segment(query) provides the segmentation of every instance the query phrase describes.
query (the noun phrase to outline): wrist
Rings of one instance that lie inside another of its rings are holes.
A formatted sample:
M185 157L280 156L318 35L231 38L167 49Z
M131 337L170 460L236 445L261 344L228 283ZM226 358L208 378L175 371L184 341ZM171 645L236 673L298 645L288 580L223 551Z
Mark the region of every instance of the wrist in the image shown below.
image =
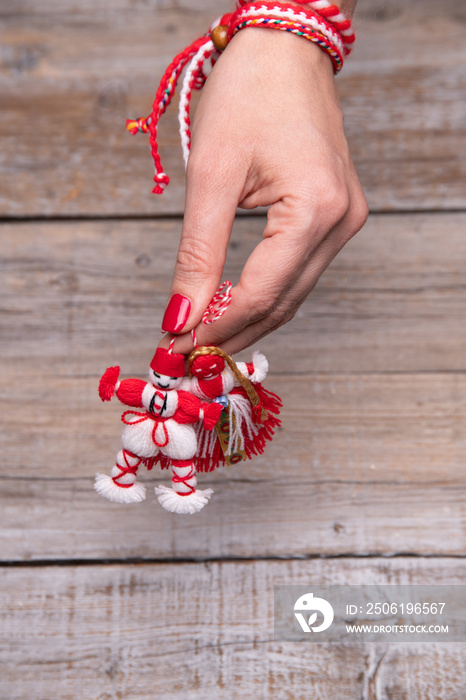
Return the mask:
M235 45L237 53L237 60L243 59L247 65L243 66L246 70L252 61L259 81L268 75L272 81L278 77L277 71L281 74L288 74L291 82L298 72L310 71L326 76L333 81L333 68L331 58L315 44L300 37L286 32L270 31L264 28L247 28L236 34L228 51Z

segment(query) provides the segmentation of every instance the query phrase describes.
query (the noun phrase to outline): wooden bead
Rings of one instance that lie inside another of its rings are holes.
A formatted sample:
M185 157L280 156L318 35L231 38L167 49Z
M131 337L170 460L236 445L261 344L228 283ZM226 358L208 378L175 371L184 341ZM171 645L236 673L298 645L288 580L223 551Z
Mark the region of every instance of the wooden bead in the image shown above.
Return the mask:
M218 51L222 51L226 48L228 41L227 42L228 25L218 25L212 30L211 35L211 39Z

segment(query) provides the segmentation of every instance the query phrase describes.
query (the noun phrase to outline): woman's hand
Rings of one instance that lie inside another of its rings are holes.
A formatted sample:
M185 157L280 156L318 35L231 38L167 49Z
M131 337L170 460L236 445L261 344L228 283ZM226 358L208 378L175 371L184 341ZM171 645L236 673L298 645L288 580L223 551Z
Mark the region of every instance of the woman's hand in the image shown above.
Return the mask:
M163 323L164 330L183 334L195 327L198 342L219 344L230 354L241 350L290 320L331 261L345 244L366 223L367 205L349 153L330 59L323 51L305 39L284 32L250 28L238 32L219 59L205 85L193 121L191 154L188 162L186 204L182 234L167 311ZM238 284L233 290L231 303L224 316L211 325L198 325L205 310L221 281L228 243L237 206L250 209L260 206L269 206L267 222L262 239L246 262ZM189 352L192 347L191 337L182 335L175 343L176 352Z

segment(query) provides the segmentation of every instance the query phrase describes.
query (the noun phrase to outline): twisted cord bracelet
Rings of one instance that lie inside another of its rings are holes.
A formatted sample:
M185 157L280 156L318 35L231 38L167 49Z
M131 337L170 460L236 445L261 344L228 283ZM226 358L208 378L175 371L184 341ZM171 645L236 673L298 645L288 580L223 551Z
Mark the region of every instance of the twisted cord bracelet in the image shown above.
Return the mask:
M177 55L167 68L157 90L151 113L147 118L126 121L126 128L132 134L149 132L151 150L155 168L153 193L162 194L170 179L163 169L160 158L157 140L157 130L158 122L170 103L183 69L187 66L180 95L179 112L180 137L185 165L188 161L191 139L190 104L193 90L202 88L207 78L206 73L237 32L248 27L258 27L276 29L304 37L317 45L329 55L336 75L343 67L343 56L350 52L354 37L350 21L340 12L339 8L325 0L317 0L305 3L301 0L297 0L302 7L298 8L285 2L270 2L266 0L247 3L243 0L237 0L238 9L232 14L226 14L216 20L205 34Z
M339 7L331 3L327 0L293 0L297 4L305 5L317 14L331 23L342 36L345 46L345 55L349 54L355 41L355 35L352 26L351 20L346 17L341 11ZM250 4L250 0L237 0L236 5L240 7Z

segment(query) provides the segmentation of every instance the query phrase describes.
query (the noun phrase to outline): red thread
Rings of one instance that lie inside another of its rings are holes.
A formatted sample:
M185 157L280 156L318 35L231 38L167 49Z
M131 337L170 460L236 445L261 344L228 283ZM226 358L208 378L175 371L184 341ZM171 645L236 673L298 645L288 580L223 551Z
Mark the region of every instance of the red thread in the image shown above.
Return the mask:
M121 478L127 474L132 474L136 477L138 468L141 463L142 459L133 453L127 450L123 449L122 451L124 459L126 466L122 466L117 463L116 466L121 472L121 474L111 478L116 485L122 488L128 488L133 486L134 482L128 483L118 483L117 480ZM133 466L130 465L127 458L127 455L134 458L138 460L137 464Z
M128 410L123 413L121 417L122 422L128 425L136 425L151 419L154 423L151 436L154 444L159 448L164 447L168 444L169 440L168 432L165 423L167 419L161 418L155 418L151 414ZM164 436L164 442L160 443L157 441L155 433L159 425L162 425ZM130 414L141 417L137 420L129 421L125 419L128 414Z
M173 62L167 68L156 93L149 122L150 142L152 155L155 167L155 172L154 181L156 185L153 190L154 193L161 194L166 185L169 183L169 178L163 171L158 150L157 135L157 127L159 119L163 114L170 103L183 68L203 44L210 40L210 36L203 36L186 48L174 58Z
M196 489L192 485L187 483L187 482L195 476L196 471L194 466L192 462L188 462L187 464L181 464L182 460L177 460L176 467L175 466L174 461L172 462L173 468L180 467L191 467L190 472L185 476L181 476L173 470L172 477L172 484L182 484L190 490L187 492L175 490L179 496L187 496L195 493Z
M124 411L121 417L122 422L128 425L135 425L145 421L151 418L150 414L145 412L141 412L129 410ZM126 420L126 416L129 414L142 417L137 420L131 421Z
M239 7L234 14L223 15L213 26L219 24L228 25L228 41L239 30L248 26L257 26L279 29L297 34L315 43L329 54L336 74L343 65L343 53L348 54L354 41L350 20L345 17L337 7L324 0L315 0L305 3L301 0L297 0L302 8L297 11L295 6L287 3L256 2L248 3L244 0L238 0ZM180 129L184 159L186 163L189 154L191 137L190 126L190 102L193 89L200 89L206 78L202 69L209 56L212 64L219 53L211 41L211 27L208 32L178 54L167 68L158 87L150 116L145 119L127 120L127 129L132 133L150 131L150 145L155 169L153 193L160 194L169 183L169 177L163 170L158 148L157 135L158 122L170 103L175 91L177 83L184 68L190 62L180 104ZM274 9L276 15L281 13L280 18L273 18ZM262 17L261 10L265 13Z
M344 16L340 8L325 0L294 0L298 5L306 6L317 15L329 21L342 36L345 47L345 55L349 54L352 48L351 46L355 41L355 36L352 27L352 21ZM237 4L238 8L253 4L248 0L237 0ZM335 19L339 17L342 19Z
M160 448L164 447L168 444L169 440L168 432L164 421L160 423L154 422L154 424L152 432L152 440L155 445ZM161 423L164 435L164 442L159 443L156 438L156 431L158 427Z
M218 288L206 309L202 317L202 323L206 324L210 324L216 321L224 314L231 302L231 297L232 283L226 279ZM194 327L191 332L193 343L196 349L198 346Z
M204 313L202 317L202 322L205 324L211 324L220 318L225 312L231 302L231 295L232 283L226 279L218 288Z
M333 41L318 30L304 24L300 23L298 14L295 20L280 18L277 12L283 5L277 5L277 3L264 1L251 3L235 12L230 23L228 31L228 39L231 40L236 33L242 29L250 27L269 28L292 32L315 43L327 53L332 61L334 73L338 73L343 65L343 56ZM315 17L315 13L303 8L300 12L309 20ZM262 15L250 8L264 11ZM289 10L289 5L284 7ZM273 17L275 11L276 18Z

